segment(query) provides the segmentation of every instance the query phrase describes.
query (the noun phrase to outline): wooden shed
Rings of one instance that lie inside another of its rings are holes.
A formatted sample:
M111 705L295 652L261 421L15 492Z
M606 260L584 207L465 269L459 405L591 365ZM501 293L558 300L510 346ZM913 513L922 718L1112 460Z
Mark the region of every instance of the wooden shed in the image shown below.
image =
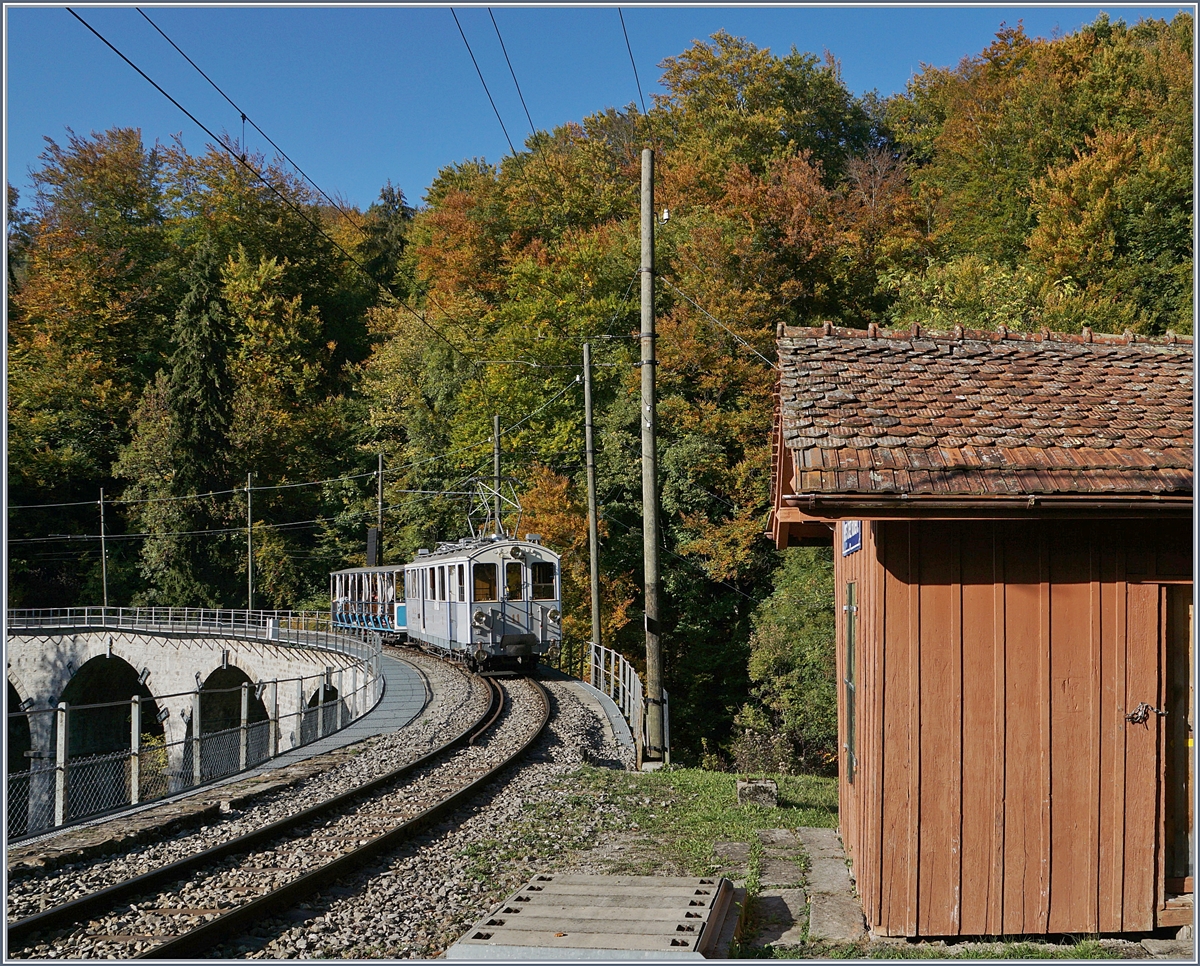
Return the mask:
M775 425L772 534L778 546L833 540L837 594L840 825L868 925L880 936L948 936L1138 932L1193 922L1192 683L1193 340L1012 333L851 330L826 328L781 330L779 392Z

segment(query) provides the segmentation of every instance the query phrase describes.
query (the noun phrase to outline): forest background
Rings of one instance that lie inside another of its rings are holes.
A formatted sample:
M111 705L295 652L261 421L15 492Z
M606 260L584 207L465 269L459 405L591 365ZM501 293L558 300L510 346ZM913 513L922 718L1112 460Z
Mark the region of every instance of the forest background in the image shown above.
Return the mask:
M580 347L590 341L594 363L604 640L642 665L638 302L640 149L656 150L657 268L659 462L662 494L665 670L676 759L745 770L824 770L836 757L831 550L774 550L767 538L774 345L777 324L993 329L1193 332L1193 17L1182 12L1171 21L1097 22L1048 41L1005 28L987 49L950 69L925 67L893 98L852 95L830 55L775 54L723 33L661 63L663 94L649 111L611 109L536 135L497 165L478 159L446 166L416 208L390 182L366 212L320 197L278 159L240 155L236 142L189 154L181 143L145 145L139 130L117 129L48 143L27 202L8 186L8 606L78 606L102 601L98 493L105 488L109 604L246 606L246 474L253 474L255 606L326 609L330 570L364 563L366 527L375 522L377 455L383 452L386 561L466 534L464 489L490 473L492 414L501 415L504 471L521 495L520 532L537 532L563 555L564 647L576 653L590 635Z

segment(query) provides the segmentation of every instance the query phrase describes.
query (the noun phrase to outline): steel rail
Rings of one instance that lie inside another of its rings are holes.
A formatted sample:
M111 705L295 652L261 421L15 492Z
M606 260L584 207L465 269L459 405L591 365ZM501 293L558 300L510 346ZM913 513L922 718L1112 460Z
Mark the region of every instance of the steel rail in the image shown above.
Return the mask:
M411 819L354 850L262 896L232 910L186 933L139 953L134 959L191 959L199 957L245 928L292 905L327 883L347 874L361 870L365 861L394 848L471 797L507 766L522 756L541 735L549 721L550 703L545 688L529 678L542 704L541 720L531 734L516 750L471 782Z
M238 853L252 850L327 812L341 807L356 798L373 792L462 746L474 743L474 737L485 729L495 717L496 694L489 681L489 702L487 708L456 736L416 760L331 797L313 806L237 837L135 877L10 923L6 929L7 945L10 950L24 947L32 934L75 924L114 908L120 902L186 876L205 865Z
M504 711L504 691L496 681L489 677L484 677L491 691L492 711L486 722L473 733L468 741L471 746L475 745L483 734L489 730Z

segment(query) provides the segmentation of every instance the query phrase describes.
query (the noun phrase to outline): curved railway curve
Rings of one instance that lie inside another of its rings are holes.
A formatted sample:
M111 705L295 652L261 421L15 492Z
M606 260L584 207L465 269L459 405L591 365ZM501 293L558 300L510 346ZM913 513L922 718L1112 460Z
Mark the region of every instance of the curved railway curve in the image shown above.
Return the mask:
M299 813L163 867L12 923L8 931L9 955L104 958L195 956L224 938L391 848L472 794L534 741L549 719L549 704L540 686L530 681L497 682L474 678L490 695L486 706L441 747L408 764ZM507 702L510 713L497 720Z

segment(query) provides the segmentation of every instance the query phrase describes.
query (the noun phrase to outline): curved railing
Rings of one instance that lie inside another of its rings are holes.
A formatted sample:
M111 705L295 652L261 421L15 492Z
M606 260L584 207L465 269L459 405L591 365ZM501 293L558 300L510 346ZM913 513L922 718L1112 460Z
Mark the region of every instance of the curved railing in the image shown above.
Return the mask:
M552 650L543 660L548 665L587 683L612 699L630 728L635 744L636 766L641 769L645 751L649 744L647 715L643 684L635 667L618 651L588 641L584 649L576 655L570 654L561 648ZM663 762L670 764L669 697L663 690Z
M158 607L128 608L83 607L51 609L10 609L7 613L8 630L39 630L120 629L148 633L153 632L176 636L212 636L265 641L277 644L319 648L359 656L365 655L363 648L366 643L377 659L380 652L379 641L371 642L355 629L333 623L326 613L288 611Z
M227 689L206 688L129 698L115 702L38 708L28 699L20 710L8 709L8 735L19 744L28 768L11 770L15 755L9 754L7 832L10 839L178 793L252 768L279 754L336 732L372 709L382 696L381 649L378 637L333 627L327 615L284 611L250 611L183 608L74 608L51 610L14 610L7 612L7 634L35 633L39 636L107 630L155 638L203 638L230 642L235 653L240 643L313 651L314 673L262 680ZM87 737L72 742L71 734Z

